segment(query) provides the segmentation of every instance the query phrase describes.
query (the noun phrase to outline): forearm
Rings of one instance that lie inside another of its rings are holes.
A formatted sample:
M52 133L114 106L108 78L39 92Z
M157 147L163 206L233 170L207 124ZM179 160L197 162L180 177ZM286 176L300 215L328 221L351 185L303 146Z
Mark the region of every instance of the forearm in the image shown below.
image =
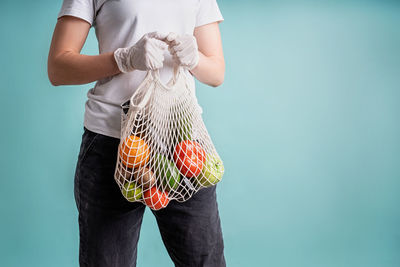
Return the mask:
M50 81L54 85L73 85L90 83L91 82L120 73L112 52L92 56L84 55L71 51L67 51L48 59L48 73Z
M199 51L199 62L197 66L193 69L190 72L201 82L211 86L216 87L222 84L224 80L225 70L225 63L223 57L211 56L206 56Z

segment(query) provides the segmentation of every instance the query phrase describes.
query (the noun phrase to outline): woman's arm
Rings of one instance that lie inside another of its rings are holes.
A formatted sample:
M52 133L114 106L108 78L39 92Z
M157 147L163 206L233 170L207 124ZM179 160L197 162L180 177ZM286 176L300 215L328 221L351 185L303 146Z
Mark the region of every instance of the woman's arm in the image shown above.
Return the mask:
M197 41L199 53L199 64L190 72L201 82L215 87L222 84L224 80L225 70L225 64L220 33L218 23L214 22L209 24L198 27L196 27L194 31L194 35Z
M120 73L112 52L93 56L83 55L79 54L85 42L90 29L90 24L84 20L70 16L64 16L59 18L54 31L48 58L48 75L50 82L54 85L72 85L89 83L94 81Z

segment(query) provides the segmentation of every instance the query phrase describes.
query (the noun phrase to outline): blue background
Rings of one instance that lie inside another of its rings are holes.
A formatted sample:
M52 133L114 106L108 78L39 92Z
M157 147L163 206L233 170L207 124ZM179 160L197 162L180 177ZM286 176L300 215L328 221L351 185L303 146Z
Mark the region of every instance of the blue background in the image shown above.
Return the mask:
M227 69L225 83L217 89L198 84L198 98L204 110L204 120L225 163L226 173L217 190L228 266L312 267L317 266L379 267L400 266L400 52L400 2L393 1L244 1L220 0L220 7L225 19L221 26ZM24 266L78 266L78 235L77 212L73 198L73 176L81 139L84 107L86 92L92 85L52 87L48 81L46 69L47 54L61 1L2 1L0 23L1 78L0 199L0 265L5 267ZM152 213L146 210L139 245L138 266L173 266L164 248ZM92 30L82 53L97 54L97 43Z

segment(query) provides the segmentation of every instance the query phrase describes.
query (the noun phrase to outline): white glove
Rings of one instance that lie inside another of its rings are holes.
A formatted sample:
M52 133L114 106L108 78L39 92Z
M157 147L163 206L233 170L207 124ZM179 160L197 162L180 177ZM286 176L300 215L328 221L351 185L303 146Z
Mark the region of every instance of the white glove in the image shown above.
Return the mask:
M169 33L166 37L167 42L169 43L169 50L172 55L174 60L180 65L186 67L190 70L196 67L199 61L199 55L198 48L196 40L194 36L189 34L178 35L175 33Z
M164 52L168 46L164 41L167 35L159 32L152 32L144 35L142 37L136 44L130 47L124 48L118 48L114 53L114 57L120 71L126 73L135 70L152 70L160 68L163 66L164 56Z

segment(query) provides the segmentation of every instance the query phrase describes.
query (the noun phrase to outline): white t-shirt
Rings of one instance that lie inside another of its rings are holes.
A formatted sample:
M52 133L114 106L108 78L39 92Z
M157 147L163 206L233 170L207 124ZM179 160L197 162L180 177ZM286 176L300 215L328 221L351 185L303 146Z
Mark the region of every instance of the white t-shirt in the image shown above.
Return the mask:
M68 15L80 18L88 22L94 27L99 47L99 53L112 52L121 47L129 47L133 45L146 33L156 31L167 32L174 32L178 34L193 34L195 28L209 23L222 21L223 19L218 6L216 0L87 0L64 0L58 17ZM129 73L117 75L97 81L94 87L89 90L87 94L88 99L85 105L84 125L89 130L112 137L120 138L121 116L121 104L131 96L145 77L146 71L135 70ZM173 69L173 61L167 50L165 56L164 66L160 71L161 80L166 82L172 77ZM190 82L194 82L192 75L186 70Z

